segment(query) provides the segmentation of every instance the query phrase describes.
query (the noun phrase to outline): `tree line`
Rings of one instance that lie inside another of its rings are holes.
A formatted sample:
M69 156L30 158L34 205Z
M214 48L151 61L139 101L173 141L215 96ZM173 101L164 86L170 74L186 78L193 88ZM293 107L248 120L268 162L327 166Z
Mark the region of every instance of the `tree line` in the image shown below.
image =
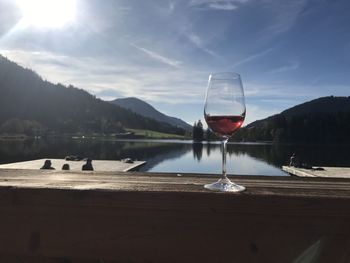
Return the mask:
M240 141L261 141L284 142L322 143L350 143L350 111L348 112L326 113L311 113L294 116L277 115L256 125L248 126L239 130L235 136L235 140Z
M274 115L262 120L256 121L238 130L230 140L235 141L259 142L294 143L350 143L350 97L339 97L330 96L319 98L293 107L282 112L282 113ZM200 121L194 124L193 129L193 139L198 141L205 140L218 139L215 135L209 131L204 132L203 127Z

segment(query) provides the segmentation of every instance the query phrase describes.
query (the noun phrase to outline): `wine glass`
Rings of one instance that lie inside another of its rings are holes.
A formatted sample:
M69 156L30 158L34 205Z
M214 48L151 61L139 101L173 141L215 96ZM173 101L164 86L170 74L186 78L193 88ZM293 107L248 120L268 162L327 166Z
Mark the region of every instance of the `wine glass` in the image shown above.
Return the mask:
M222 139L222 177L217 182L210 184L206 184L204 187L208 189L227 192L237 192L244 191L246 187L235 184L228 179L226 173L226 155L227 141L241 126L245 118L246 110L242 83L240 75L236 73L224 72L226 73L221 73L211 74L209 77L204 109L204 117L209 128L218 136Z

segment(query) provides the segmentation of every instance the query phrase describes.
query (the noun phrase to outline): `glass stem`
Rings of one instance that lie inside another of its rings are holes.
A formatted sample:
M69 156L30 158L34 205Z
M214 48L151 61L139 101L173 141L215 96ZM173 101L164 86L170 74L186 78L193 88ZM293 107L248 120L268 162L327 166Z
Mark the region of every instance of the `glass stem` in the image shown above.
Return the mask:
M227 146L228 138L224 138L222 141L222 180L228 181L226 180L228 180L227 176L226 167L226 156Z

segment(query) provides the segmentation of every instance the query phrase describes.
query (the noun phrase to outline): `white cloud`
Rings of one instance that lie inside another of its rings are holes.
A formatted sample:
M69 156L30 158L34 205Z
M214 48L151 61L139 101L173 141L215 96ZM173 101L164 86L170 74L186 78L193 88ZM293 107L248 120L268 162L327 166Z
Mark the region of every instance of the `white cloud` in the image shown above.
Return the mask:
M229 11L237 9L238 7L237 5L231 2L220 2L222 1L218 2L210 3L209 6L210 8L220 10L224 10Z
M306 5L308 0L281 1L277 1L265 0L265 4L272 10L272 17L273 15L272 23L264 30L263 34L269 37L285 32L292 28L295 24Z
M269 73L274 74L285 72L298 69L300 65L299 66L299 62L295 61L291 61L293 62L290 62L286 65L276 68L273 69L269 71Z
M175 8L176 2L170 2L169 5L169 10L172 12Z
M282 110L281 109L275 108L258 106L258 105L247 104L246 107L247 111L246 112L246 118L244 124L245 125L247 125L252 122L256 120L264 119L265 118L278 113Z
M172 67L176 67L175 68L179 67L182 63L181 61L171 59L167 57L161 55L155 52L145 48L141 47L138 46L132 43L130 45L143 52L149 56L151 58L157 61Z
M213 51L205 47L203 42L201 38L197 35L193 33L189 33L187 36L191 43L195 45L197 48L213 57L218 58L220 58L220 56Z
M79 88L82 88L96 95L103 94L104 90L114 91L122 96L136 96L147 100L167 102L167 103L174 104L181 102L202 102L204 96L207 80L208 72L203 72L189 71L185 69L179 69L175 70L171 67L155 68L138 65L119 65L110 61L101 58L83 57L63 56L48 52L34 52L19 50L0 50L0 53L19 64L25 67L31 68L45 79L55 83L59 82L66 85L71 84Z
M293 98L294 99L310 97L314 97L314 91L309 89L311 88L306 85L294 85L290 83L281 82L281 83L268 82L264 81L260 83L252 82L248 81L243 83L244 87L245 96L250 98L259 99L272 99L276 101L276 99L289 99Z
M195 7L202 9L209 9L227 11L231 11L235 10L240 6L238 5L243 4L248 2L251 0L193 0L190 2L190 6Z
M264 56L273 51L273 48L270 48L268 49L258 53L256 53L245 58L239 61L238 61L232 65L232 68L236 67L240 65L245 64L249 62L251 62L255 60Z

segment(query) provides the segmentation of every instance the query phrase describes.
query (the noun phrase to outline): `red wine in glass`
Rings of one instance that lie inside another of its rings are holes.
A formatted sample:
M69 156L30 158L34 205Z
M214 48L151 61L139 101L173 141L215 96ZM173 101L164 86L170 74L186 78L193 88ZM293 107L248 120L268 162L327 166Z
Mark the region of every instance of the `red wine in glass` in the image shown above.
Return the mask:
M206 95L204 110L204 117L209 128L218 136L222 138L222 175L220 180L214 183L205 185L205 189L228 192L237 192L244 191L245 187L234 183L229 180L226 173L226 147L228 139L241 127L245 118L246 109L245 105L243 87L240 75L236 73L232 73L218 73L210 75Z
M238 130L242 125L244 121L245 117L244 115L230 115L226 116L224 115L218 116L214 116L206 115L205 118L207 124L211 130L215 133L220 136L232 136L236 130Z

